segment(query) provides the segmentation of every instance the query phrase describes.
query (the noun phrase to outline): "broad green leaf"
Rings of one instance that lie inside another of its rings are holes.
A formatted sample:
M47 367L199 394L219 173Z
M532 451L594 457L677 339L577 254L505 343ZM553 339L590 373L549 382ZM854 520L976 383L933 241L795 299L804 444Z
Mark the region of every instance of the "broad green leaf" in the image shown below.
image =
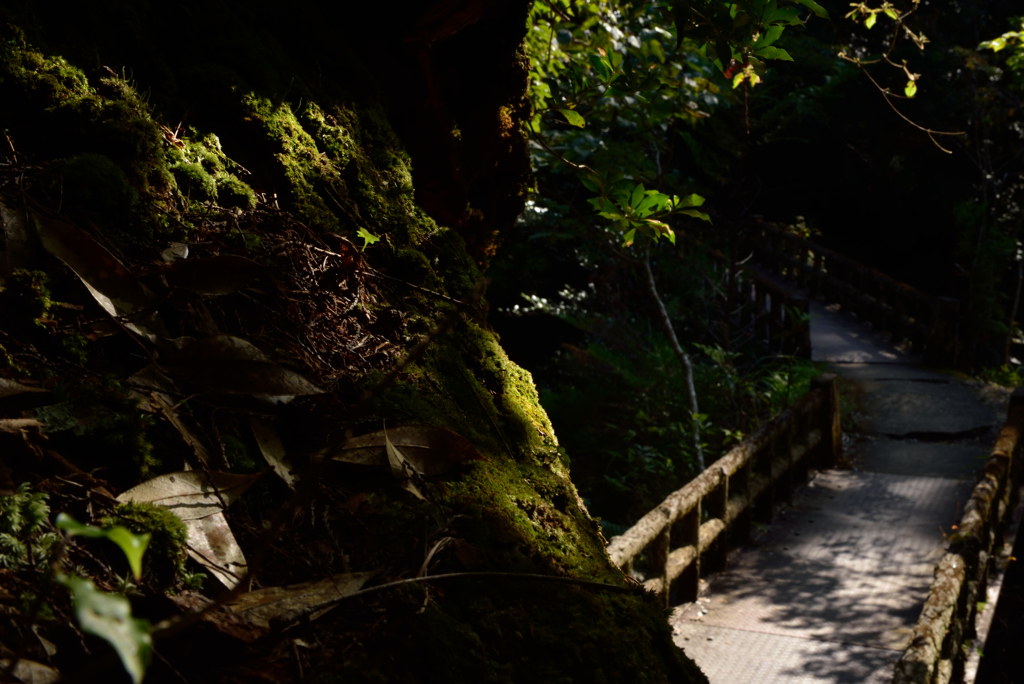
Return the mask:
M916 95L917 89L916 81L910 80L907 84L905 88L905 95L910 98L912 98Z
M645 189L643 184L637 184L632 191L629 203L629 207L635 211L643 199L645 194Z
M757 50L754 54L765 58L766 59L776 59L786 61L794 61L785 49L770 46Z
M706 221L710 223L711 221L710 216L707 214L694 209L683 209L680 213L696 218Z
M600 191L598 184L595 180L595 177L587 175L580 176L581 183L589 190L596 193Z
M890 18L894 20L898 20L899 16L895 10L891 8L887 8L883 10L886 15Z
M379 241L379 237L371 233L365 228L360 228L357 232L357 236L363 239L364 243L361 250L365 250L366 247Z
M612 71L611 67L607 60L604 57L597 53L590 53L590 61L595 70L603 81L607 82L611 79Z
M118 545L125 555L136 580L140 580L142 569L142 559L151 537L149 533L138 535L134 534L122 526L113 526L109 528L100 528L80 523L64 513L60 513L56 519L56 527L64 531L70 536L83 536L89 538L106 538Z
M784 30L783 26L776 25L768 28L762 36L754 43L753 47L755 50L765 47L771 46L782 34Z
M770 24L777 25L781 24L796 25L801 25L802 23L799 18L799 10L792 8L781 8L772 13L771 16L766 16L763 24Z
M569 124L581 128L585 128L585 119L578 113L573 110L565 108L559 108L557 111L563 115Z
M623 239L623 247L628 247L632 245L635 239L636 229L630 229L625 235Z
M664 63L666 59L665 53L659 41L652 39L650 42L650 52L660 61L658 62Z
M829 16L826 10L819 4L813 0L796 0L799 4L803 5L812 11L817 17L828 20Z
M867 16L864 23L866 28L871 29L875 24L877 20L877 14L873 12Z
M115 649L125 669L136 684L142 681L151 656L152 641L147 620L133 618L129 600L122 596L100 592L89 579L59 575L56 580L68 589L71 594L77 620L82 631L104 639Z
M658 210L665 202L669 198L665 195L659 193L645 197L635 209L636 213L643 218Z
M675 204L675 208L695 207L703 205L706 199L697 194L691 194L680 198L676 197Z

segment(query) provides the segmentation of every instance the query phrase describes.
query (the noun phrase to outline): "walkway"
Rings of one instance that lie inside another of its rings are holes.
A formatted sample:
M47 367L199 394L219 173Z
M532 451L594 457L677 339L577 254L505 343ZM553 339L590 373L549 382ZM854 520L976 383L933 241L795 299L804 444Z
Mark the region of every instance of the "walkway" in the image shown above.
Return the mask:
M757 541L732 555L726 571L714 578L697 603L682 605L671 617L677 642L702 668L712 684L832 683L839 684L888 683L927 595L935 563L943 552L943 537L957 519L1002 418L981 403L971 387L947 375L924 370L919 362L861 327L854 318L812 303L811 335L814 360L826 361L861 392L861 404L872 411L858 420L862 435L856 448L847 448L854 468L820 472Z

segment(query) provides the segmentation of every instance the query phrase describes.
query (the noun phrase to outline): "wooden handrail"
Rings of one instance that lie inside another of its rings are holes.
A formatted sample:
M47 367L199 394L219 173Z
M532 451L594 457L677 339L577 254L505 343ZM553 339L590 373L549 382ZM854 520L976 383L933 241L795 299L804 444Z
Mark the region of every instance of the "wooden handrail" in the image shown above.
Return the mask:
M748 229L749 246L760 263L780 276L789 278L818 298L837 303L880 331L891 333L895 341L908 339L914 352L923 354L929 362L938 365L955 366L957 358L959 303L957 299L929 296L878 271L798 236L786 232L771 224L759 222Z
M986 463L983 474L965 508L949 549L937 565L928 598L913 632L910 644L896 665L893 684L944 684L962 675L965 658L962 647L964 640L973 636L977 602L984 591L994 549L1001 545L1003 529L1009 518L1020 477L1024 426L1024 388L1017 388L1011 397L1007 420Z
M812 390L711 465L687 485L673 493L622 535L613 537L608 547L610 559L628 574L632 574L634 561L643 554L649 568L644 586L660 595L667 606L675 593L681 602L696 600L704 561L712 572L724 566L726 536L738 541L748 537L752 517L770 522L774 501L781 497L789 498L795 480L805 478L812 460L818 467L833 467L841 451L838 392L835 375L827 374L812 380Z

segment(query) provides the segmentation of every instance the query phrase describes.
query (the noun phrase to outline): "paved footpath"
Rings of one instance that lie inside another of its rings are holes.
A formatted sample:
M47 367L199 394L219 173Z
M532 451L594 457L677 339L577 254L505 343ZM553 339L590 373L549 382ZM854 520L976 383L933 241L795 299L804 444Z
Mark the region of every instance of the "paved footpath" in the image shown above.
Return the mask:
M943 552L944 536L959 517L1002 417L981 403L974 389L951 376L922 369L919 359L907 355L860 326L854 318L812 303L811 335L814 360L828 362L836 373L856 383L866 415L859 420L862 433L853 469L823 471L795 495L793 503L757 540L732 556L726 571L713 578L697 602L679 607L671 618L677 644L698 663L712 684L830 683L855 684L888 683L927 595L935 564Z

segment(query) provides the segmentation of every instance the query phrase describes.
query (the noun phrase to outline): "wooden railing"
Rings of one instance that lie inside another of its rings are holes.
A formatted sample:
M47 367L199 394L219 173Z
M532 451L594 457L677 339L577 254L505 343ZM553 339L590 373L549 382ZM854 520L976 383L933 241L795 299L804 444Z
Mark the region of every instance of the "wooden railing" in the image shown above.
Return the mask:
M765 344L774 353L796 356L809 359L811 355L809 301L803 293L783 286L761 275L755 268L736 264L723 252L702 242L697 243L707 247L716 281L723 285L727 314L731 328L725 335L730 338L736 335L753 338Z
M894 342L910 340L912 352L923 354L928 362L938 365L955 366L957 359L957 334L959 303L956 299L930 296L853 260L764 222L758 222L745 229L744 248L753 252L755 260L777 275L788 278L813 296L841 306L878 330L892 334Z
M912 635L911 643L897 664L892 684L944 684L962 677L965 657L962 647L965 640L973 637L978 600L984 600L986 583L992 564L991 553L1002 544L1003 529L1008 519L1020 479L1022 436L1024 429L1024 388L1019 388L1012 394L1007 420L987 461L982 476L965 508L949 549L937 566L929 595Z
M687 485L672 494L622 535L613 537L607 549L612 561L630 576L639 570L645 578L644 587L661 595L666 605L696 600L701 575L723 569L728 540L738 543L749 536L751 520L770 521L775 500L789 499L795 482L805 479L811 463L820 468L832 467L840 454L841 444L838 393L835 375L822 375L812 381L812 390L714 463Z

